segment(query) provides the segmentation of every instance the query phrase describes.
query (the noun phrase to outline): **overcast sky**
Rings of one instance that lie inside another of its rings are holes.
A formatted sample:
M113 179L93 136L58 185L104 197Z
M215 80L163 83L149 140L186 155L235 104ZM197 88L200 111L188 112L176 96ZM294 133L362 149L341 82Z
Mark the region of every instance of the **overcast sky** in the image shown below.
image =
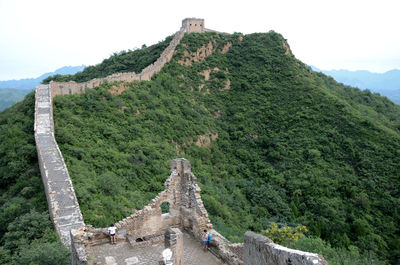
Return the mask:
M35 77L63 66L90 65L99 63L114 52L156 43L179 29L183 18L188 17L204 18L206 28L232 33L237 32L246 33L275 31L281 33L288 41L295 56L307 64L328 70L332 69L367 70L375 72L382 72L392 69L400 69L400 0L394 0L288 0L282 1L256 0L199 0L195 1L165 0L115 0L109 1L95 0L0 0L0 80Z

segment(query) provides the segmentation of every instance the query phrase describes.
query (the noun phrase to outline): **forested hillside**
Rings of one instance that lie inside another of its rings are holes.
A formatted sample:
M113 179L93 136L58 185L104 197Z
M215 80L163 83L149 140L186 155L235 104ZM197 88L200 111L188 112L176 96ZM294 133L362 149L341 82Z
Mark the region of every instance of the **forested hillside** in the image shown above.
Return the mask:
M380 96L342 85L320 73L315 73L292 55L283 37L273 31L264 34L224 35L213 33L185 35L172 60L150 82L120 83L107 83L83 95L60 96L54 99L54 116L57 140L68 166L86 223L102 227L119 220L145 205L164 188L163 184L169 173L169 161L177 157L189 158L202 190L202 197L215 229L232 241L241 241L246 229L262 233L273 222L287 226L306 225L310 232L292 247L322 253L330 264L399 264L400 252L400 108ZM25 100L0 115L0 154L1 202L0 218L2 230L0 254L17 264L20 257L31 257L36 249L46 249L37 244L56 244L53 236L49 239L45 236L52 233L43 232L32 236L32 241L26 242L13 232L25 226L23 215L48 221L41 227L50 227L38 168L33 136L33 95L29 95ZM57 81L68 80L83 81L121 71L139 71L144 67L128 68L127 52L114 55L82 76L54 77ZM151 47L133 52L131 60L139 62L142 55L147 64L162 51L161 47L149 57ZM12 235L18 238L13 246L6 245ZM32 207L37 213L27 212Z
M331 264L341 264L338 257L352 264L378 264L375 255L383 262L398 264L400 251L399 223L400 157L400 108L383 97L336 83L333 79L312 71L292 55L281 35L271 32L267 34L235 35L221 35L213 33L185 35L172 61L149 82L124 84L108 83L84 95L57 97L55 101L55 115L56 137L68 165L86 222L98 226L105 226L130 214L133 208L141 208L163 189L163 182L168 177L168 162L177 156L189 159L202 188L202 197L216 229L233 241L240 241L245 230L263 232L273 221L291 226L302 224L309 228L309 236L297 245L303 249L312 246L325 249ZM121 95L115 95L118 87L126 89Z
M32 92L22 101L0 113L0 264L11 264L15 265L28 264L70 264L69 250L62 246L53 228L50 220L44 191L39 170L33 132L34 93Z

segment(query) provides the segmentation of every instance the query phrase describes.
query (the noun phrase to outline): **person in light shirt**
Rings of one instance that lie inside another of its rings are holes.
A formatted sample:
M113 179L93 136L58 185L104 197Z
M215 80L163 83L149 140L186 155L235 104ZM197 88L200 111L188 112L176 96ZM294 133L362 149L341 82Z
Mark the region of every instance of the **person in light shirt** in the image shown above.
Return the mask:
M116 232L117 228L113 225L115 224L111 224L109 228L108 227L108 231L110 238L111 244L116 244Z

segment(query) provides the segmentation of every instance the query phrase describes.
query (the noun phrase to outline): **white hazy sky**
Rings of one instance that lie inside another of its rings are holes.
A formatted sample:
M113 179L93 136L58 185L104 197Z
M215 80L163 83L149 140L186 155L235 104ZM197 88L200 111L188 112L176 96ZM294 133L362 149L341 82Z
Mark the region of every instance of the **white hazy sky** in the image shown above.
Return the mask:
M110 1L100 0L0 0L0 80L35 77L63 66L90 65L99 63L114 52L156 43L179 29L183 18L188 17L205 18L205 27L230 33L236 32L249 33L273 30L282 34L288 41L295 56L304 62L322 69L332 69L367 70L375 72L382 72L392 69L400 69L400 0L394 0L281 0L248 0L244 1L228 0L159 0L114 0Z

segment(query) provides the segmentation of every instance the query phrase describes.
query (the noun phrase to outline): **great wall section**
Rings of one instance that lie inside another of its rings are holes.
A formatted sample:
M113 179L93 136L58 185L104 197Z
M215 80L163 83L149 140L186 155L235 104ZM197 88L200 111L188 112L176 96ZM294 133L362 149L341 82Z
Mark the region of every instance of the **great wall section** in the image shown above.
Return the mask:
M52 222L63 243L71 248L73 265L99 264L165 264L194 265L198 264L261 265L265 264L278 265L290 264L295 265L326 265L327 263L320 255L286 248L275 244L266 237L249 232L245 234L244 243L234 245L214 230L200 196L200 190L188 160L181 158L171 161L171 174L165 183L165 189L148 205L117 223L118 233L118 247L107 246L109 241L106 228L94 228L89 225L85 225L71 179L54 134L53 109L52 99L58 95L81 94L106 82L115 81L148 81L172 59L176 48L185 33L197 32L201 33L206 31L203 19L188 18L183 20L181 29L176 32L169 45L154 63L143 69L141 73L118 73L102 78L97 78L84 83L68 82L52 82L48 85L39 85L36 89L35 114L35 137L39 163ZM202 232L205 228L213 234L209 253L201 253ZM172 253L172 259L162 261L161 251L167 247ZM160 206L164 203L169 203L169 212L163 214Z
M60 237L65 244L70 244L70 229L84 225L83 218L79 206L69 174L60 150L55 139L54 133L53 112L52 102L49 85L39 85L36 89L35 98L35 123L34 127L36 146L41 174L45 190L51 219Z

